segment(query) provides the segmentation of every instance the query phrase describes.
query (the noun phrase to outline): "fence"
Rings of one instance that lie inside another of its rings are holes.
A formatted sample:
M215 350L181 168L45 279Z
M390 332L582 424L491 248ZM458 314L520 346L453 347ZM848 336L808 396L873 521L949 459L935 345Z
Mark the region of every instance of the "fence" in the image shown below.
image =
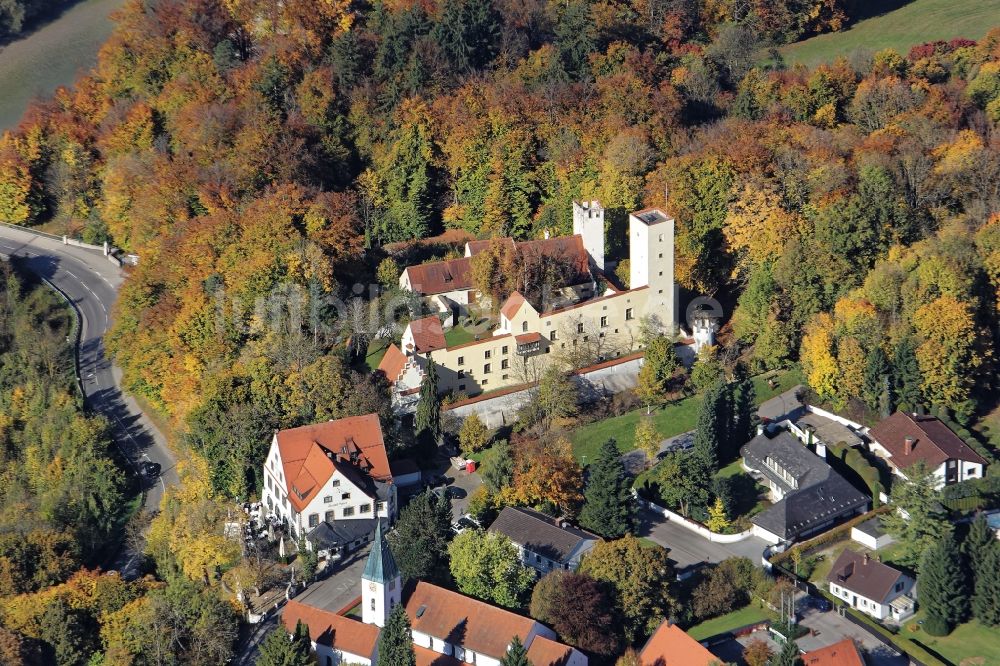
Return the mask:
M638 494L633 488L633 496L639 505L663 516L670 521L698 534L712 542L719 543L733 543L741 541L751 536L753 530L749 529L736 534L721 534L713 532L701 524L686 518L670 510L643 499Z
M65 235L59 236L24 226L0 222L0 226L18 230L37 236L60 242L66 245L102 252L109 262L121 267L125 262L135 266L138 262L138 255L127 255L125 260L118 257L119 249L110 247L106 241L103 245L91 244Z

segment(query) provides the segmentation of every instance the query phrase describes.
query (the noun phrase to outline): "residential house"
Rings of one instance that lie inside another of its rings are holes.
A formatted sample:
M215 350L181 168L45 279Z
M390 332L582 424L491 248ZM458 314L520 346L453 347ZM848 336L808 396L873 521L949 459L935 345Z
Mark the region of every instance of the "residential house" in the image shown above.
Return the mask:
M622 291L609 286L597 293L604 265L604 210L598 202L574 202L574 235L519 243L508 241L520 253L564 258L572 270L557 284L546 290L542 302L532 302L521 293L512 293L501 306L498 325L475 340L449 346L443 335L440 315L409 322L398 351L407 358L402 362L396 351L386 356L380 366L392 385L394 406L402 412L415 409L414 394L432 358L438 368L438 391L472 394L529 384L538 379L550 353L582 345L596 350L597 361L608 361L641 348L640 340L644 318L671 335L677 328L676 287L674 280L674 220L660 209L646 209L629 215L630 289ZM414 290L413 284L424 284L409 267L400 279L402 288ZM472 241L465 246L468 260L484 250L491 241ZM451 294L449 300L470 302L480 297L458 297ZM454 277L462 271L449 269Z
M284 612L283 621L287 631L293 631L297 619L309 620L310 635L321 666L338 666L342 663L369 665L377 661L377 642L380 629L395 606L402 604L409 618L418 666L457 666L464 663L480 666L498 666L516 635L524 645L533 666L588 666L586 655L557 641L555 632L537 621L422 581L411 582L405 587L381 527L378 526L361 581L361 622L292 602L285 609L292 608L294 613Z
M325 422L276 432L264 464L264 484L262 502L268 514L277 517L287 525L293 538L303 537L323 555L347 552L368 541L379 521L393 521L397 510L397 488L392 476L378 415L370 414Z
M597 535L570 525L533 510L519 507L505 507L490 526L489 531L505 535L518 547L523 563L543 575L554 569L574 570L578 568L583 557L601 538Z
M903 412L896 412L869 430L872 450L887 461L894 473L906 479L906 470L920 461L936 476L938 488L969 479L982 478L987 461L960 438L945 424L936 417Z
M789 542L814 534L838 522L867 511L870 505L870 498L858 490L785 428L765 428L741 449L743 467L768 486L773 505L751 518L754 534L772 543Z
M661 624L648 640L639 654L639 659L641 666L718 666L722 663L716 656L676 625L667 620Z
M865 666L865 658L852 638L845 638L837 643L802 654L802 666Z
M827 577L831 594L844 601L852 607L878 620L888 619L898 623L914 613L915 605L913 597L914 579L890 566L871 558L867 553L862 554L846 548L837 559Z

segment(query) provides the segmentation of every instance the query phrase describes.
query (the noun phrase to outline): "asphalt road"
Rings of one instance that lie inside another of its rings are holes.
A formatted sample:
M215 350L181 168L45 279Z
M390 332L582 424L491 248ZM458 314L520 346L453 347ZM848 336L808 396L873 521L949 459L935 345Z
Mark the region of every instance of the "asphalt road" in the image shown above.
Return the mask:
M109 421L115 443L136 470L141 461L151 461L161 464L161 473L157 479L145 480L146 508L152 511L157 509L166 486L177 483L176 462L163 436L142 412L132 398L124 394L120 387L121 373L105 356L103 337L110 325L112 308L124 278L119 268L98 251L65 245L59 241L6 226L0 226L0 255L21 257L27 268L45 279L71 301L78 313L81 323L78 373L88 407L104 415Z

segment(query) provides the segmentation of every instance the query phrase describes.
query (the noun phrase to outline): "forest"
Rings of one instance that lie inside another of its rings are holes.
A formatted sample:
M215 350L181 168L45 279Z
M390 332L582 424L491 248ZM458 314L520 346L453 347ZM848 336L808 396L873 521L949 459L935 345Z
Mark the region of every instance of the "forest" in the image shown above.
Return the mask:
M216 664L222 649L198 620L219 598L201 587L240 560L213 530L221 497L250 497L259 492L258 470L273 429L388 408L387 386L344 350L362 348L371 331L355 324L380 298L351 288L357 282L392 282L375 270L395 245L459 230L477 237L533 238L570 232L572 199L599 199L608 211L611 253L623 254L626 213L647 205L663 206L678 220L677 277L685 289L734 304L729 334L733 349L757 371L799 363L822 401L853 409L932 408L965 425L993 407L1000 290L1000 29L977 43L960 39L897 51L858 52L812 69L786 67L773 46L849 24L854 5L837 0L756 1L614 0L555 2L494 0L269 3L256 0L130 0L116 16L117 27L92 73L30 108L17 129L0 137L0 219L110 242L142 257L121 292L107 345L124 371L125 387L164 415L192 455L183 462L181 489L169 494L151 528L148 551L162 580L131 592L138 611L94 611L104 663L162 663L136 632L160 604L189 604L169 629L185 635L177 662ZM3 594L74 595L76 559L54 572L3 573ZM39 619L15 621L5 614L5 627L28 639L43 636ZM98 439L96 424L76 424L81 443ZM66 526L55 525L45 539L56 548Z

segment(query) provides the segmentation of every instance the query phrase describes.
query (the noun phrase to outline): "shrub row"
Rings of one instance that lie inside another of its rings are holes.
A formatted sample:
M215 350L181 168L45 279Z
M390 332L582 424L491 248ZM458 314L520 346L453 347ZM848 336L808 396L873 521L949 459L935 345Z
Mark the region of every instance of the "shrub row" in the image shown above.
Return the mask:
M817 550L849 538L851 529L873 517L888 512L892 508L886 504L869 512L853 518L809 540L796 545L781 553L774 555L769 561L774 565L778 565L790 559L792 552L798 549L805 556Z

